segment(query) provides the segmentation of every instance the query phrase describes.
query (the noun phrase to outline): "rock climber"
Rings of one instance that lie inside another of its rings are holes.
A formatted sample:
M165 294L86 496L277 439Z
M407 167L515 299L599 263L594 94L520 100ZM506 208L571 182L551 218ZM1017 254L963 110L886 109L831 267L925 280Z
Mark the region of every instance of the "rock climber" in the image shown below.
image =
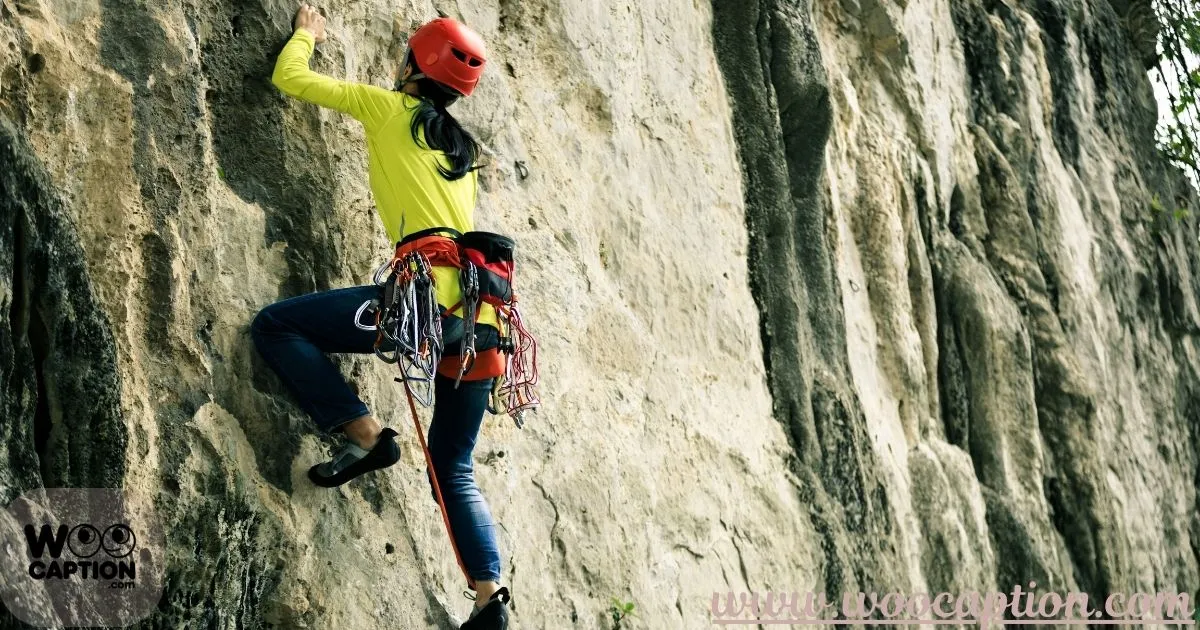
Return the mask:
M481 147L446 108L476 90L487 58L482 37L461 22L444 16L426 23L413 33L395 90L339 80L311 71L308 64L316 44L326 41L325 16L306 4L295 15L293 34L278 56L272 83L289 96L348 114L362 123L367 141L370 185L378 213L393 245L412 234L445 227L462 233L471 230L477 197L476 171ZM263 308L252 321L251 332L257 350L320 429L345 439L329 461L311 467L309 477L317 486L336 487L362 474L394 465L400 456L393 429L383 427L343 378L326 353L373 353L377 333L355 326L356 309L379 294L379 286L369 285L325 291L286 299ZM462 565L476 592L474 607L462 628L497 629L507 628L509 591L499 584L501 566L494 521L473 475L472 454L492 389L492 379L456 382L439 373L434 384L434 411L428 434L428 447ZM440 308L462 302L457 268L433 267ZM495 348L499 342L497 314L490 305L482 304L475 329L477 351ZM463 335L463 319L453 313L442 321L446 355L454 355Z

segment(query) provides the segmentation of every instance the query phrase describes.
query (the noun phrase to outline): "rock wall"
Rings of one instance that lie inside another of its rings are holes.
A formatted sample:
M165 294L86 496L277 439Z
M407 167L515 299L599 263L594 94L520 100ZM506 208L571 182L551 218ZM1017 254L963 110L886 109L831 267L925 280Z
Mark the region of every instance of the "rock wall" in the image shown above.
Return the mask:
M832 591L898 585L915 592L960 591L968 584L1002 588L1034 581L1045 588L1091 592L1186 590L1196 583L1200 525L1197 515L1197 234L1195 220L1175 217L1171 209L1196 205L1194 194L1153 152L1156 110L1137 48L1145 44L1108 2L844 2L715 2L714 39L733 105L733 123L746 176L750 280L762 317L764 357L777 419L784 425L823 538L825 587Z
M1175 207L1200 203L1153 151L1154 100L1144 72L1145 44L1128 29L1131 3L1102 0L770 0L576 3L499 1L444 6L483 33L493 56L484 84L455 110L489 149L477 224L516 236L528 317L541 342L544 408L521 432L501 417L488 420L476 452L477 475L497 519L516 628L611 628L610 599L635 602L634 628L707 628L713 591L902 589L909 592L1000 588L1030 581L1059 591L1186 590L1199 584L1200 316L1196 219L1173 217ZM283 98L268 80L295 6L279 1L0 0L0 313L0 500L42 485L122 487L165 525L170 561L166 595L146 627L454 628L469 604L421 469L424 463L387 367L365 356L338 359L373 410L406 436L401 464L332 492L314 488L303 475L327 447L251 347L246 328L257 309L282 297L364 282L388 248L367 188L361 128L350 118ZM427 2L366 0L329 5L331 39L315 56L315 69L342 78L390 86L408 32L435 13Z

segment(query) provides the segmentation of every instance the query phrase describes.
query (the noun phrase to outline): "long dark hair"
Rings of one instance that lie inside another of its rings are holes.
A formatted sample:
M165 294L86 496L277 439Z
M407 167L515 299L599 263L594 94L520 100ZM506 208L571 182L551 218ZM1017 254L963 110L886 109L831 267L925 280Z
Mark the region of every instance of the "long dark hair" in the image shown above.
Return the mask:
M411 123L412 139L419 145L444 152L451 166L448 170L439 163L438 168L443 177L451 181L457 180L479 167L476 163L481 152L480 145L445 108L459 99L459 94L428 78L416 79L419 92L418 98L420 103ZM421 72L410 52L407 62L412 66L414 74ZM419 129L424 131L424 144L419 134Z

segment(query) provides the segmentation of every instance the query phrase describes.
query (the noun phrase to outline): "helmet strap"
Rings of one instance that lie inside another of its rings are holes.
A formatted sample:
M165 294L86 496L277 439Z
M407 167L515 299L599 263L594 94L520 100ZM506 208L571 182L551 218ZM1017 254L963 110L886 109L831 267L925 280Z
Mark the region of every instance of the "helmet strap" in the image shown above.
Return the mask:
M400 78L397 80L395 90L400 91L406 84L415 82L419 80L429 78L422 72L415 72L406 78ZM417 67L412 58L412 53L411 48L407 48L405 56L405 65L412 65L413 69ZM447 101L446 105L454 104L460 97L456 96Z
M420 80L428 77L423 73L415 73L410 75L405 79L402 78L399 84L402 85Z
M412 83L420 79L426 78L424 73L414 72L407 78L399 77L396 82L395 87L397 91L407 84ZM403 58L405 66L412 66L415 70L417 67L413 59L412 49L406 46L406 51Z

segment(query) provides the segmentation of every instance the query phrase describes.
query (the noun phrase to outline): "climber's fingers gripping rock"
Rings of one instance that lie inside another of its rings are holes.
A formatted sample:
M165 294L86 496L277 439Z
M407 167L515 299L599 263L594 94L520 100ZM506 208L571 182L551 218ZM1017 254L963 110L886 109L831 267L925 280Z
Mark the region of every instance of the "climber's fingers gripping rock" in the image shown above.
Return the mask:
M300 6L294 20L294 29L299 29L303 28L313 34L314 41L317 43L323 43L326 39L325 28L326 18L315 8L305 3Z

